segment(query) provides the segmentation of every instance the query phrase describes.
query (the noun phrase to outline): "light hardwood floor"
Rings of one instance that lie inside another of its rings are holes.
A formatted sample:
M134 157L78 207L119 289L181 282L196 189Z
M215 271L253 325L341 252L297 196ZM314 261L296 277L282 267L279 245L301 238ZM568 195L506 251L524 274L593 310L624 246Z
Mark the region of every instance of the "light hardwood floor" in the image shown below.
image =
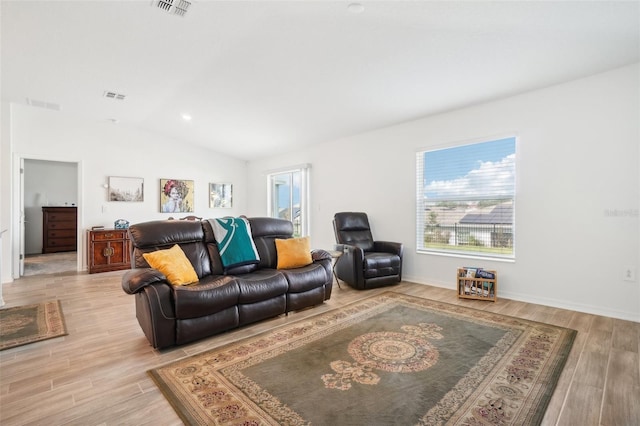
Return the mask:
M454 290L409 283L365 292L354 290L343 284L341 289L335 286L331 299L323 305L266 321L187 345L158 352L150 347L136 321L133 296L125 294L119 285L123 271L99 274L71 273L26 277L3 286L6 307L55 299L61 300L69 335L0 352L0 421L1 425L181 425L181 420L145 372L150 368L337 307L380 292L390 290L572 328L579 331L574 346L544 418L543 425L615 425L640 426L640 324L599 316L502 299L492 302L458 300Z

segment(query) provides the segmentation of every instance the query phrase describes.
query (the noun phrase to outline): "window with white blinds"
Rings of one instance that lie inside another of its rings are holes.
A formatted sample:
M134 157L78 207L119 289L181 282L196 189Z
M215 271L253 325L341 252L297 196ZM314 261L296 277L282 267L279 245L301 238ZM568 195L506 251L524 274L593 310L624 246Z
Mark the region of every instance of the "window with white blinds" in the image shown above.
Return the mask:
M515 181L516 137L510 137L501 139L461 145L435 150L420 151L416 154L417 208L416 230L418 251L449 253L490 257L514 258L515 224Z

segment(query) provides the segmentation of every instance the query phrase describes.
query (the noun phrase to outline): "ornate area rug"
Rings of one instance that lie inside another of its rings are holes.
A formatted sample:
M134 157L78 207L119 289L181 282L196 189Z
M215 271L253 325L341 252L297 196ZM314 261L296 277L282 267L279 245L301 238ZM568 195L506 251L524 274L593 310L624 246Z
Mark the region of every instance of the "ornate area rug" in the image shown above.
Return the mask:
M0 309L0 350L3 350L39 341L61 336L67 335L66 327L64 321L62 310L58 300L36 304Z
M380 295L160 367L148 372L185 423L191 425L446 425L534 425L540 423L571 348L576 332L568 329L386 291Z

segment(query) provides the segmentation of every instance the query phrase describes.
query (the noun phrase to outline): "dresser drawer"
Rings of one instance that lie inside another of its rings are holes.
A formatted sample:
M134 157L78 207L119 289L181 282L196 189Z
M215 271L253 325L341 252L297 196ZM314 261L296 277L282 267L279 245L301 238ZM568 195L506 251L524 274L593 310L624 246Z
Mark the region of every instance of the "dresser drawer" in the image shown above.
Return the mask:
M110 230L108 231L94 231L90 233L91 239L93 241L97 241L118 240L125 239L127 236L127 231L117 230Z
M60 229L62 230L67 229L72 230L76 230L77 225L75 220L55 221L48 220L46 223L46 228L49 230L56 229Z
M69 229L50 229L46 231L48 239L63 238L70 238L74 240L75 242L76 236L76 230L75 228L71 228Z
M70 236L68 237L63 237L49 238L48 243L47 249L63 248L67 248L72 251L75 250L77 242L75 236Z
M59 212L61 213L53 212L49 212L47 215L47 220L51 222L75 222L76 218L76 216L75 212Z

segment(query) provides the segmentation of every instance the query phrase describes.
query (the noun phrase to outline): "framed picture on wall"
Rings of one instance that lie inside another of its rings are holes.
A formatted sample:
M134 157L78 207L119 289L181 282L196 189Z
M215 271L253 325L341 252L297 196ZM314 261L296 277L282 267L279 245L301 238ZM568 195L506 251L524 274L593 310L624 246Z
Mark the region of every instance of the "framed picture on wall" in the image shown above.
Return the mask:
M140 202L144 201L144 178L110 176L108 179L108 201Z
M163 213L194 212L194 180L164 179L160 179L160 211Z
M232 208L232 183L210 183L210 208Z

